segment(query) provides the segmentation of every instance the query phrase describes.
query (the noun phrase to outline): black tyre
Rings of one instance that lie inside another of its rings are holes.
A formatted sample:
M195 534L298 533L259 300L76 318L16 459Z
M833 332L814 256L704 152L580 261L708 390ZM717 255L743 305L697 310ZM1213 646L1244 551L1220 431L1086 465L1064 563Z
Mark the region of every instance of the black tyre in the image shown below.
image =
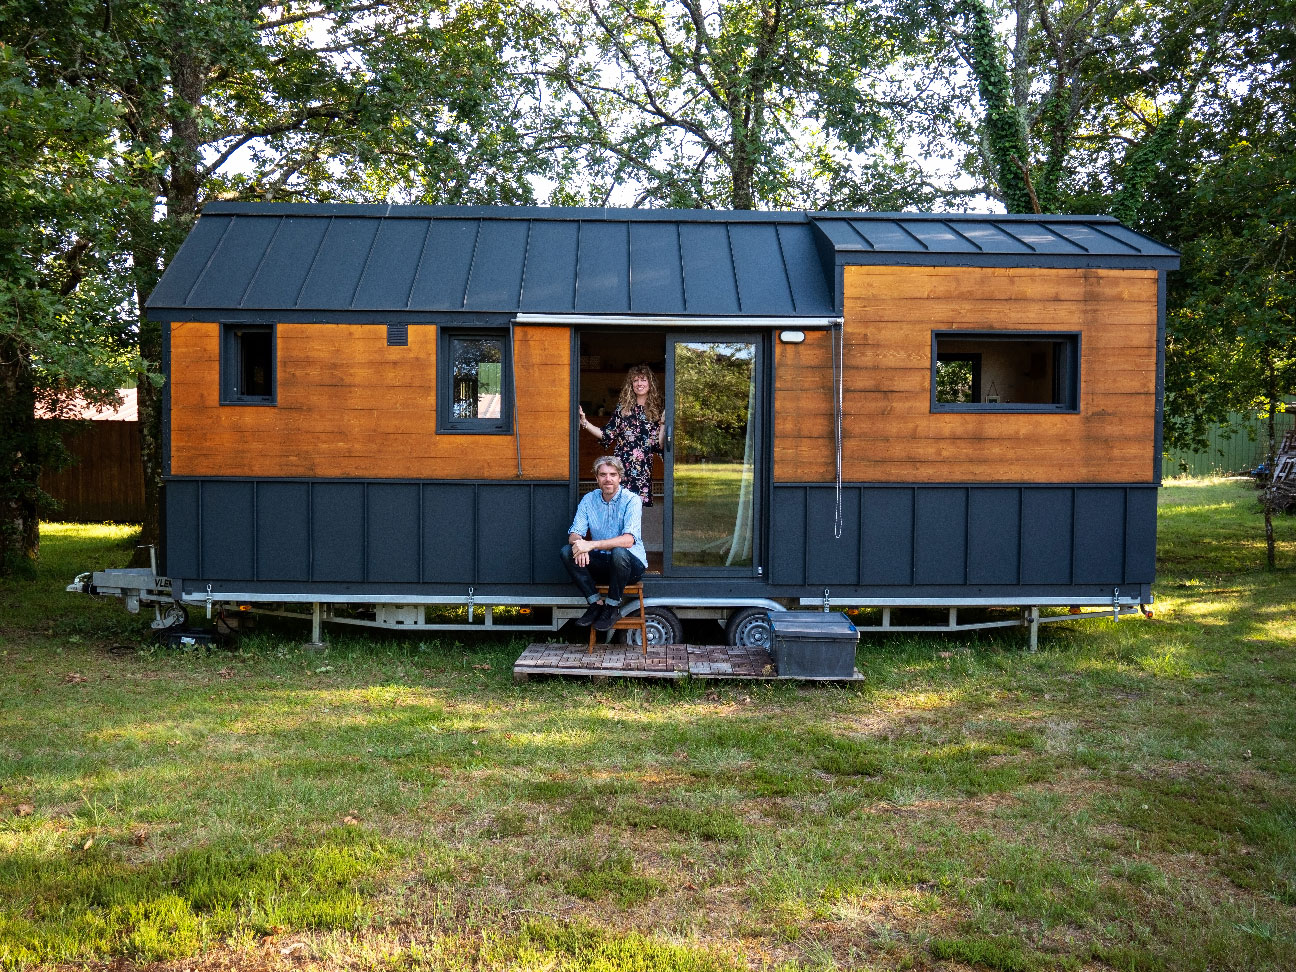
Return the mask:
M645 625L649 645L681 644L683 640L682 624L674 612L667 608L654 606L645 608ZM626 642L640 647L640 637L637 630L625 630Z
M767 609L750 607L735 611L726 624L726 639L730 646L759 648L769 651L772 640L772 632Z

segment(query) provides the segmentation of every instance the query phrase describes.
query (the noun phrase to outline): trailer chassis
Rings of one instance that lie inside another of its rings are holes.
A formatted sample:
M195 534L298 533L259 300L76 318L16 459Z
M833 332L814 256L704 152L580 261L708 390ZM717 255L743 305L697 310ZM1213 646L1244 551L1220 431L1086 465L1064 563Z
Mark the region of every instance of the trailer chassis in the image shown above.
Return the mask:
M304 620L311 624L311 645L323 644L323 622L410 632L475 631L502 632L555 632L588 606L579 596L536 598L512 596L478 596L472 586L463 595L396 595L376 601L372 595L344 595L321 599L320 594L256 593L230 591L176 592L169 577L158 575L155 567L115 569L82 573L66 589L70 592L121 598L130 614L151 606L155 616L151 626L158 631L184 625L190 607L200 607L211 620L214 611L249 612ZM1007 628L1027 628L1030 650L1036 650L1040 625L1094 617L1152 616L1148 604L1113 589L1110 600L1053 598L1036 598L1032 603L992 598L947 599L838 597L826 589L821 596L784 599L727 597L645 598L646 612L662 620L649 639L654 642L659 633L678 629L679 619L708 619L726 627L731 643L768 645L768 622L759 623L761 613L794 609L845 610L862 633L945 633ZM498 622L497 609L547 610L548 622ZM428 608L466 608L466 621L428 621ZM895 616L898 611L941 611L942 620L906 621ZM966 619L960 612L989 609L1016 611L1018 616ZM1043 615L1044 607L1067 607L1069 614ZM372 617L350 616L348 610L372 613Z

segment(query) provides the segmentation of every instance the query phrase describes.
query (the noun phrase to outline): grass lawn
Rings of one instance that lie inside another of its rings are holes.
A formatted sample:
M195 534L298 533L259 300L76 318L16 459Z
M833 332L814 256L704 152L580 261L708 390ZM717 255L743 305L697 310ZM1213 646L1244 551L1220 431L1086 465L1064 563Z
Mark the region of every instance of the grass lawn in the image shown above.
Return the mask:
M332 636L327 653L303 651L304 625L267 626L232 650L184 653L150 647L145 621L61 590L77 571L125 562L132 540L126 528L48 526L39 581L0 586L0 967L161 964L166 970L329 969L703 970L754 969L1296 969L1296 517L1278 520L1281 572L1266 574L1254 492L1231 482L1189 482L1162 490L1156 619L1046 625L1036 655L1023 652L1024 634L865 640L858 658L867 683L855 688L694 682L678 685L511 680L521 641Z

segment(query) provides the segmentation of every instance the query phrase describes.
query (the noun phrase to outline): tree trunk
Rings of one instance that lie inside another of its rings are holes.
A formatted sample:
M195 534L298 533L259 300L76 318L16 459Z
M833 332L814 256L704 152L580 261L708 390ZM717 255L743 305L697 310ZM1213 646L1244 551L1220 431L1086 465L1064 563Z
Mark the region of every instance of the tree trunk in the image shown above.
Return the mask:
M162 263L170 258L194 223L198 210L200 152L202 140L197 118L204 91L207 65L192 53L181 51L172 55L169 64L173 95L167 107L170 137L167 142L169 179L166 189L166 218L160 223L138 218L133 235L133 250L140 321L140 354L150 372L162 371L163 342L162 325L147 318L144 305L160 277ZM165 458L163 438L162 392L143 377L138 392L142 464L144 476L145 510L140 546L162 547L161 522L162 490ZM147 551L140 549L135 558L146 563Z
M0 459L5 465L4 475L0 479L0 576L34 577L39 549L39 507L40 448L34 412L35 394L27 361L18 346L9 338L0 341Z

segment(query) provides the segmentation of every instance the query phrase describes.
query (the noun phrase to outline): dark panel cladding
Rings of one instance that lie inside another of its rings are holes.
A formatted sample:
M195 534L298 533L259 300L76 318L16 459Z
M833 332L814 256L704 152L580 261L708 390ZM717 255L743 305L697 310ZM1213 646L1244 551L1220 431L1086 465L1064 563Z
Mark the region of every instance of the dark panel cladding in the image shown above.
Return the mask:
M417 583L420 579L420 532L419 527L420 505L420 486L414 483L370 483L367 488L367 579L378 582Z
M218 481L203 483L201 489L201 572L203 576L215 578L249 578L253 576L254 562L254 484L250 482Z
M772 487L767 579L654 577L655 596L749 596L816 597L829 587L833 597L1017 598L1109 595L1113 587L1135 597L1154 579L1156 492L1155 486L920 485L890 486L853 483L842 486L843 536L834 537L835 487L827 483L799 483ZM571 594L557 555L573 510L568 482L462 482L180 479L166 481L166 570L190 591L218 583L223 591L306 593L342 586L354 593L425 594L431 586L466 595L468 587L542 598Z
M477 521L476 488L469 484L424 484L422 537L423 557L423 581L428 582L474 582L477 577L476 544L472 527Z
M862 495L862 531L861 584L908 585L913 583L914 490L910 488L863 488Z
M526 485L499 485L482 483L477 486L479 509L477 540L479 578L494 583L524 583L531 580L530 538L533 533L530 487Z
M967 581L967 490L963 488L935 488L918 489L916 496L915 529L915 583L962 585Z
M363 483L317 482L312 484L312 518L311 537L313 554L312 581L351 581L364 579L364 553L365 531L364 510L365 488Z
M1014 584L1019 582L1020 526L1020 491L1016 488L973 488L969 492L969 520L968 583L973 584Z
M1155 567L1157 492L1155 487L1130 488L1126 492L1125 583L1150 583L1154 580Z
M173 577L191 577L200 575L198 540L198 533L200 521L199 502L200 483L190 481L169 482L165 489L166 515L166 572Z
M567 573L559 561L558 551L566 541L567 529L574 513L569 500L569 487L565 485L537 485L531 487L533 515L533 581L537 583L560 583L568 581Z
M775 487L769 537L770 551L769 573L771 582L775 584L799 585L805 583L805 535L807 492L805 486Z
M1125 522L1126 521L1124 491L1078 488L1075 493L1075 516L1076 524L1073 582L1079 584L1111 582L1124 576Z
M1024 583L1053 584L1071 584L1073 521L1073 491L1068 488L1031 488L1023 491L1022 527L1022 579Z
M859 490L845 487L842 492L842 529L840 538L835 536L836 502L836 489L824 487L808 489L805 541L807 546L806 571L806 582L813 585L857 585L860 559Z
M257 543L257 580L309 581L310 567L309 533L310 511L310 487L304 482L261 482L257 484L256 503Z
M786 264L786 272L790 283L796 312L800 314L812 313L821 308L833 306L833 284L830 271L826 272L816 249L813 229L807 224L785 224L778 227L779 242Z

